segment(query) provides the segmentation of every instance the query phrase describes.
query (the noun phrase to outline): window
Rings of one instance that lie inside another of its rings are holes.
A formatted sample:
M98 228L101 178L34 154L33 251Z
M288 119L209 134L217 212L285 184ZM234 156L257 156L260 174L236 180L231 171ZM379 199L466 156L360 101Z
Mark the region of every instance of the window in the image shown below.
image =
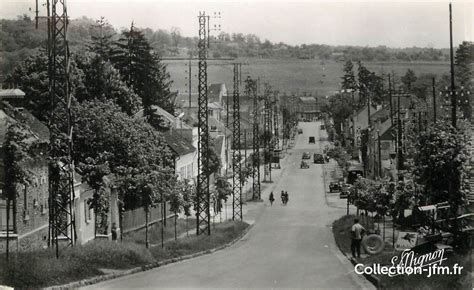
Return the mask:
M85 202L84 200L84 212L85 222L88 223L91 221L91 210L89 205L86 200Z
M0 199L0 231L6 231L7 227L7 215L6 204L6 200L2 199ZM10 205L10 213L9 228L10 232L13 232L14 228L13 223L13 218L14 220L13 214L12 205Z

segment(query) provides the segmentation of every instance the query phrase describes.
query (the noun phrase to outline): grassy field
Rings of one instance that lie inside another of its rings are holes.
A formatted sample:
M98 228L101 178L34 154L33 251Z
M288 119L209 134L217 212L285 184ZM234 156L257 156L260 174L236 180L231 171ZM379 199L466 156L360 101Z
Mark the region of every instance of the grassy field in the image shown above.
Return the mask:
M239 59L236 61L244 63L242 67L242 78L246 78L247 75L258 76L264 81L268 81L273 87L281 92L316 92L321 95L330 95L339 89L342 75L343 63L339 62L331 61L292 59L254 59ZM449 63L443 62L367 62L363 64L370 70L379 73L394 73L399 80L400 75L404 75L407 69L412 69L418 75L424 73L430 73L440 75L449 72ZM216 83L225 82L228 90L232 90L233 68L230 61L208 61L208 83ZM187 77L188 61L165 60L170 74L173 81L173 90L179 90L180 93L187 93L188 87ZM197 93L197 62L194 61L192 65L192 92ZM358 67L355 64L355 73Z

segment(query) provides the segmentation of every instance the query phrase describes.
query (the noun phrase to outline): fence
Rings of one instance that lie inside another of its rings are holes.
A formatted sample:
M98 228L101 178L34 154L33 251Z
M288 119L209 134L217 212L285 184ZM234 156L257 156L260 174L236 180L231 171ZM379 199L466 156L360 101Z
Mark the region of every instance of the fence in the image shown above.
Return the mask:
M136 209L125 211L123 216L122 223L122 229L123 233L126 233L144 228L146 224L146 219L144 206ZM162 205L161 203L150 209L148 215L148 221L149 225L151 225L162 220ZM174 213L171 212L169 203L166 203L165 210L165 214L166 218L174 217Z

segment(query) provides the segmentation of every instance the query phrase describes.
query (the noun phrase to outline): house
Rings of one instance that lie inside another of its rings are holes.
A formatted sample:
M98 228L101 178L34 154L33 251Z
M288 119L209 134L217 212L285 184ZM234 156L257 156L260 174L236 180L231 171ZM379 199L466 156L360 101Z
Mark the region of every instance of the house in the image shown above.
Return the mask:
M21 164L29 173L30 182L26 184L17 185L18 196L12 201L8 231L10 250L15 251L26 251L48 247L49 233L49 178L47 156L49 140L49 131L47 127L26 110L20 107L16 108L8 102L1 102L0 117L0 191L3 191L4 181L3 146L8 126L13 123L22 122L33 136L32 143L35 154L30 160L25 161ZM74 202L75 216L76 243L84 243L94 238L95 227L93 210L85 209L84 205L91 196L88 192L88 185L82 183L80 175L76 173L74 177L74 186L75 198ZM7 235L7 218L6 199L0 198L0 251L5 250ZM16 100L13 104L20 104Z
M179 179L195 180L198 174L197 157L198 152L196 148L192 145L192 141L178 133L171 130L163 134L164 139L168 146L172 151L174 155L174 165L175 171Z

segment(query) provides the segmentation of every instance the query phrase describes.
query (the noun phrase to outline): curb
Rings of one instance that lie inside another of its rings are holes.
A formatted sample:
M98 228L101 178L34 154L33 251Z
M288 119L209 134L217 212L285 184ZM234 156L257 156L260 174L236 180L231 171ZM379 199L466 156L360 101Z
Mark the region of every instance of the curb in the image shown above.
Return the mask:
M204 255L213 253L231 246L242 239L248 232L252 228L253 224L251 226L249 223L249 226L233 240L225 244L215 248L191 254L175 258L155 262L123 271L116 273L107 274L81 280L62 285L53 286L41 288L47 290L62 290L74 288L78 288L113 279L149 270L160 267L165 265L190 259Z
M381 288L382 285L379 278L372 274L369 274L363 273L363 276L370 282L378 289ZM347 254L343 251L342 250L339 243L336 240L336 244L340 251L354 266L358 264L356 260L352 257L347 256Z

